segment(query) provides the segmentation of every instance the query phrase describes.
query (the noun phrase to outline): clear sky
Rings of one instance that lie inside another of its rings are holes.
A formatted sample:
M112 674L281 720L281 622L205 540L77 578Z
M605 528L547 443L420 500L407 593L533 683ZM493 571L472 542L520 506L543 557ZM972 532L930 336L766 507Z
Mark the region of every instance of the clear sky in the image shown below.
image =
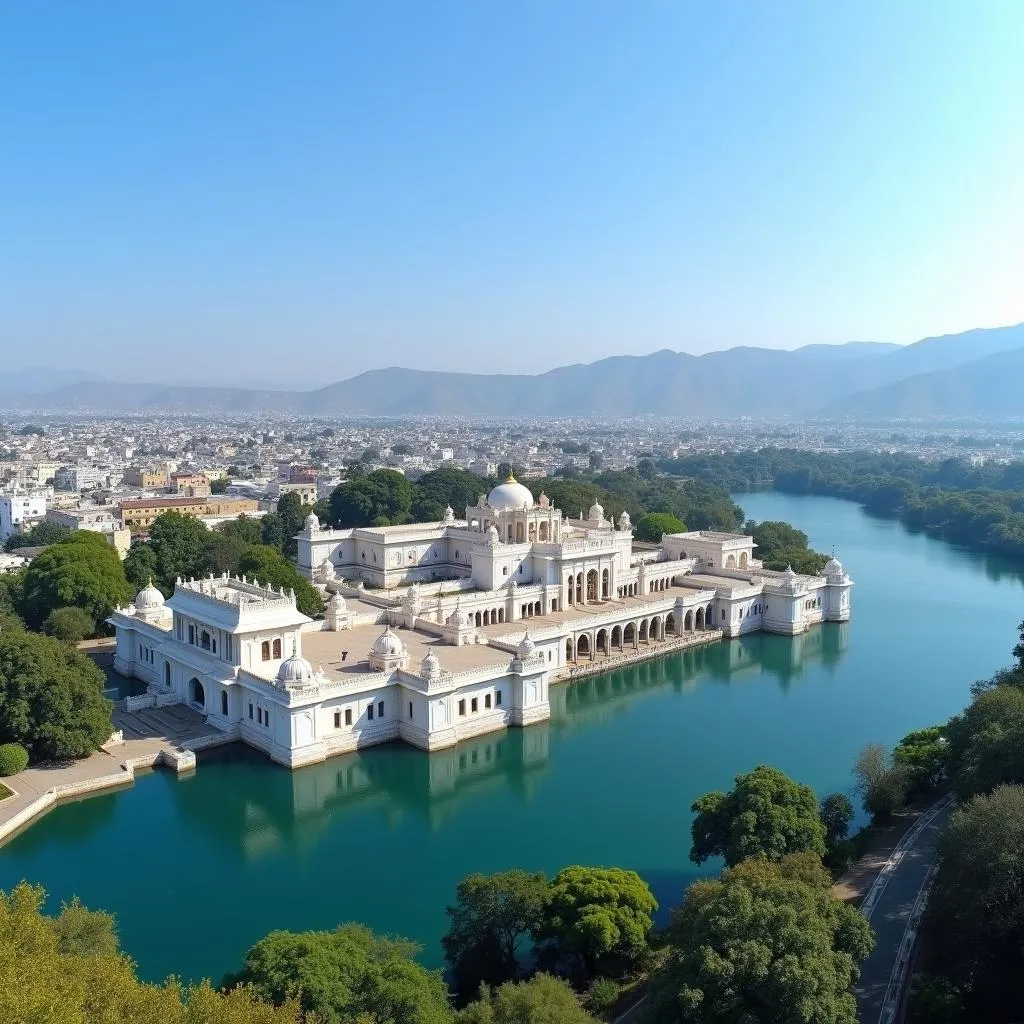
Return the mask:
M695 353L742 344L782 347L851 340L911 341L926 335L1024 320L1024 0L867 0L689 3L678 0L372 0L332 2L52 0L5 4L0 12L0 349L8 365L67 365L120 379L299 384L331 381L378 365L525 371L666 347Z

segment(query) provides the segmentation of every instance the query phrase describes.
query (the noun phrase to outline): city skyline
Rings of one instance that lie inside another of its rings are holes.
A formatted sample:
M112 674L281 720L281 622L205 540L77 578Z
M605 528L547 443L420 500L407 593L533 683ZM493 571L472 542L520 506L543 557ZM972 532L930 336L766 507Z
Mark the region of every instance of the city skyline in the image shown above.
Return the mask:
M8 150L0 209L0 328L9 367L78 366L106 379L300 387L348 378L377 367L530 373L614 355L870 341L897 342L1023 321L1024 197L1016 172L1024 156L1023 8L1011 2L944 6L909 1L893 10L876 3L849 12L804 2L779 11L719 11L656 3L627 13L618 5L488 7L296 8L254 3L243 22L231 6L186 4L156 13L120 3L11 11L0 46L10 86L0 98L0 120Z

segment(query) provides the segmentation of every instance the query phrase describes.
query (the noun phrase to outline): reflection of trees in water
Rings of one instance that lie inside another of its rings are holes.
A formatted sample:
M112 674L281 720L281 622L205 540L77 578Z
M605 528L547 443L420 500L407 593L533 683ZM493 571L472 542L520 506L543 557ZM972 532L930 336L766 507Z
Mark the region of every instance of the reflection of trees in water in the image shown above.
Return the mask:
M795 637L759 633L689 649L670 655L551 688L552 726L559 731L587 728L609 722L624 711L633 700L670 686L678 692L691 689L703 682L711 681L728 683L767 674L774 677L785 690L812 665L821 663L832 673L848 646L849 623L828 623Z
M248 855L258 855L284 844L301 846L312 842L339 817L371 806L393 819L408 811L420 815L437 828L448 810L478 792L504 788L527 798L547 765L549 729L546 723L524 729L512 728L428 754L398 742L371 748L293 771L274 764L250 748L238 745L204 753L193 781L174 790L183 816L229 847L241 846Z

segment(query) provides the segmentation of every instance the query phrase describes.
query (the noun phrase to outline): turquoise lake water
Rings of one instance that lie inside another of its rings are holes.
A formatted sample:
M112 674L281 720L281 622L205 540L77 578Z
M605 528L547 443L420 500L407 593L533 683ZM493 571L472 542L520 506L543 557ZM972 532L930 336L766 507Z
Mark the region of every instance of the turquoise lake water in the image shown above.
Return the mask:
M198 770L187 779L156 771L124 790L61 806L0 849L0 888L24 878L44 884L54 903L78 894L85 904L117 913L124 948L137 960L141 976L219 977L237 966L245 949L271 929L329 928L346 919L362 921L379 931L404 934L424 943L423 961L439 966L445 906L466 873L520 867L552 873L571 862L631 867L645 875L665 908L698 873L688 859L691 801L762 761L773 764L822 792L850 789L850 764L867 741L895 742L907 731L945 719L967 703L970 683L1009 662L1024 607L1021 567L914 534L840 500L764 493L736 496L750 518L788 520L808 532L813 547L836 551L854 580L852 622L823 626L797 639L755 634L553 689L551 723L492 736L433 756L396 745L368 750L292 773L237 748L201 757Z

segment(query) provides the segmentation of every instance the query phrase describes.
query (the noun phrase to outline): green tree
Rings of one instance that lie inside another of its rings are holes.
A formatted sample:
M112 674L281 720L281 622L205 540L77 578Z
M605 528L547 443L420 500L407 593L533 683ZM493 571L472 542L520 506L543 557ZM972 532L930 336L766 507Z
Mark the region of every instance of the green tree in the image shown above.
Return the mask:
M641 541L660 542L664 534L681 533L686 531L686 524L676 516L669 513L657 512L648 512L634 526L634 538Z
M124 562L125 575L131 589L136 593L152 581L158 588L163 589L163 582L156 554L151 544L144 542L134 543L130 549ZM169 589L164 592L169 593Z
M962 801L976 794L989 792L1001 784L1024 784L1024 691L1014 685L998 685L977 694L965 711L950 720L947 727L949 775L955 792Z
M504 983L497 991L484 987L479 998L456 1015L457 1024L597 1024L596 1020L583 1009L573 989L564 981L549 974L541 973L526 981Z
M951 814L947 828L939 840L938 872L926 913L926 968L945 979L961 992L968 1012L963 1019L997 1024L1024 1019L1024 990L1019 982L1024 971L1024 848L1024 787L1000 786L987 795L976 796Z
M573 976L586 980L597 974L615 974L634 967L648 951L648 940L657 903L647 885L636 872L617 868L596 868L573 866L561 870L551 881L543 919L535 932L541 964L567 965Z
M867 744L859 754L854 766L853 773L857 781L857 790L861 796L866 810L874 816L883 817L890 815L904 804L909 790L909 774L905 768L893 762L892 755L883 744Z
M541 924L549 886L543 874L530 874L521 870L512 870L491 875L473 874L462 880L457 888L455 905L446 908L451 924L442 942L446 958L451 968L456 991L463 999L473 995L482 983L494 985L517 978L521 972L520 957L522 945Z
M149 541L156 559L157 574L153 582L166 594L172 593L177 578L186 579L202 577L210 571L207 552L211 534L204 524L194 517L173 510L159 515L150 526Z
M826 833L818 812L818 801L812 788L796 782L777 769L761 764L751 772L736 776L734 788L729 793L712 792L700 797L690 808L696 815L691 827L693 842L690 857L698 865L715 856L724 856L727 865L732 866L750 857L762 857L775 861L788 854L810 851L822 858L826 852Z
M475 505L479 495L488 491L488 481L470 472L453 467L444 467L435 471L424 473L414 484L414 496L411 514L415 522L430 522L442 520L446 507L451 507L457 516L461 518L466 508Z
M653 480L657 475L657 468L655 462L650 458L642 458L638 460L636 468L641 479L646 480Z
M43 624L43 632L65 643L75 644L91 636L95 630L95 622L86 610L78 607L61 607L51 612Z
M821 802L819 808L819 816L825 830L826 845L829 851L833 851L846 837L854 812L853 804L846 795L841 793L833 793L824 798Z
M254 545L245 552L238 565L238 572L256 580L263 585L287 591L294 590L296 597L296 605L299 611L308 616L316 617L323 614L324 606L321 595L311 583L299 574L295 566L283 556L279 550L265 545Z
M71 902L62 904L61 911L53 923L57 938L58 952L63 955L94 956L114 956L120 950L115 918L106 912L90 910L82 905L78 898L74 897Z
M807 534L782 521L765 521L757 524L751 521L746 524L745 530L752 535L757 548L757 555L768 569L781 571L790 566L798 573L818 574L824 566L828 557L809 549Z
M24 533L15 533L10 535L4 543L4 549L10 552L23 547L46 546L57 542L72 534L70 528L47 520L43 520Z
M18 742L29 750L33 761L85 757L109 739L112 731L111 704L102 694L104 678L99 669L79 651L53 638L29 632L0 633L0 742Z
M398 524L409 521L414 492L413 486L405 476L393 470L381 469L339 485L332 493L330 501L331 522L341 527Z
M261 520L253 516L239 515L236 519L228 521L219 525L215 531L237 540L247 545L260 544L262 540Z
M718 880L701 880L691 885L671 927L672 956L652 1001L652 1020L694 1024L732 1024L763 1021L775 1024L807 1024L813 1022L856 1024L856 1002L851 988L859 976L859 965L874 944L870 928L858 911L832 896L830 877L813 852L786 856L781 861L750 860L726 870Z
M248 984L257 998L278 1004L295 998L306 1012L315 1012L322 1024L348 1024L356 1019L377 1024L448 1024L453 1018L441 973L428 971L413 959L419 947L405 940L378 936L362 925L345 924L332 931L272 932L247 951L240 973L225 979L227 988Z
M934 726L912 732L903 737L893 750L893 762L905 769L909 775L909 782L914 790L926 792L936 789L945 781L947 764L948 746L945 735L946 726Z
M55 608L75 606L85 610L95 622L103 622L116 607L126 605L132 596L121 561L116 551L100 534L90 531L76 531L70 536L46 549L29 564L24 579L23 610L27 623L38 629Z
M297 493L291 492L283 495L279 498L276 509L276 515L280 518L283 537L282 550L287 557L294 557L297 552L297 543L293 537L303 529L304 521L310 510L303 502Z
M137 979L132 961L116 950L116 937L101 919L107 915L85 918L88 911L64 909L57 919L41 913L46 893L23 882L9 893L0 893L0 1021L54 1024L87 1024L103 1022L131 1024L302 1024L298 1006L292 1002L278 1008L258 1001L246 987L227 994L215 993L208 983L187 987L172 979L162 985L144 984ZM310 1018L304 1024L317 1024Z

